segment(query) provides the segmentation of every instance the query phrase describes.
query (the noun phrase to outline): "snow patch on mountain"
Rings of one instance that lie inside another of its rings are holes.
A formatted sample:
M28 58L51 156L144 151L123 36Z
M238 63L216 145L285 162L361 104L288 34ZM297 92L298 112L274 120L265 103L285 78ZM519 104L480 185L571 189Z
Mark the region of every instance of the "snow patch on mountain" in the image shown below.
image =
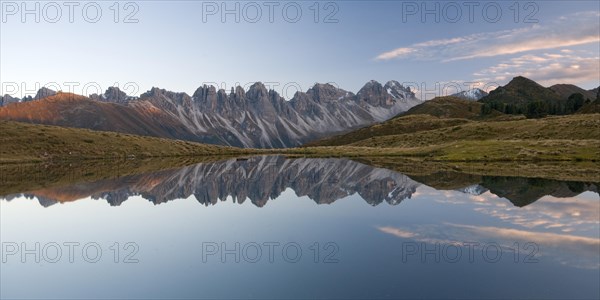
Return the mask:
M461 98L467 100L476 101L488 95L488 93L478 88L468 90L453 94L450 96Z

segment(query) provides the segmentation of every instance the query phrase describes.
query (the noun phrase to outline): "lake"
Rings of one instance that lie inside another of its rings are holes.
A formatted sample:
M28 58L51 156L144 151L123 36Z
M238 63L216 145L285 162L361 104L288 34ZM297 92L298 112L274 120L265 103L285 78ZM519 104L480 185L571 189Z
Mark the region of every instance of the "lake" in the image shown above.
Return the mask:
M337 158L288 158L280 156L234 157L202 162L160 163L154 169L151 163L141 162L70 164L66 167L46 166L11 166L0 168L0 238L2 243L1 298L253 298L492 298L600 298L600 205L598 175L554 177L479 171L453 166L441 168L400 162L389 166Z

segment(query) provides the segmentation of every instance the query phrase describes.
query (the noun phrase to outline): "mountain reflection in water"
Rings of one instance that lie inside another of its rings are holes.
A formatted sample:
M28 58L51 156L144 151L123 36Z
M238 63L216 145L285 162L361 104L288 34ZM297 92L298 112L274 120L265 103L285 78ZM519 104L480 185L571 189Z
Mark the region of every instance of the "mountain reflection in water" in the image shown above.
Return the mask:
M387 169L374 167L347 159L319 158L303 158L291 159L279 156L258 156L243 160L233 159L197 164L180 168L109 179L44 188L1 196L0 198L9 201L19 197L35 198L45 207L58 203L68 202L90 197L97 200L104 199L112 206L118 206L133 196L140 196L156 204L178 199L184 199L193 195L197 201L205 205L213 205L230 198L237 203L244 203L247 199L259 208L265 206L269 200L278 198L289 187L299 196L307 196L318 204L329 204L356 193L369 204L374 206L386 202L391 205L396 205L411 197L421 185L429 186L439 190L448 190L448 186L452 186L452 190L473 195L489 192L512 202L515 206L522 207L530 204L544 196L550 195L556 197L572 197L586 191L598 192L599 183L566 181L534 178L491 176L481 176L468 174L441 172L425 176L409 176Z

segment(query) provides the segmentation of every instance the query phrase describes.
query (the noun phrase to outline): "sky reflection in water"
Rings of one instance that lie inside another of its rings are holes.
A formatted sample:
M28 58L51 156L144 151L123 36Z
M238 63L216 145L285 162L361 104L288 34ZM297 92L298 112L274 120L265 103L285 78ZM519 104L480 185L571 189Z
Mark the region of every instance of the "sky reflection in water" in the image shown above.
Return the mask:
M441 190L430 187L426 179L416 179L387 169L375 168L349 160L325 159L303 159L289 160L279 157L256 157L249 160L229 160L152 173L35 190L0 197L2 256L1 296L10 298L63 297L105 298L128 297L161 298L295 298L328 297L359 298L441 298L472 297L599 298L600 204L596 184L502 177L482 177L453 190ZM37 241L43 247L53 242L96 243L103 249L102 256L96 263L88 263L77 250L72 264L64 253L58 262L34 261L34 256L6 255L7 244L33 248ZM137 246L136 263L122 263L131 250L122 248L129 241ZM239 242L239 263L235 254L222 254L223 247L235 250ZM116 264L111 247L116 241L121 247ZM265 244L278 245L270 257ZM535 185L533 193L521 193L528 185ZM286 254L281 250L291 242L295 246ZM214 244L220 249L214 254L207 254ZM260 246L262 253L256 256L255 245Z

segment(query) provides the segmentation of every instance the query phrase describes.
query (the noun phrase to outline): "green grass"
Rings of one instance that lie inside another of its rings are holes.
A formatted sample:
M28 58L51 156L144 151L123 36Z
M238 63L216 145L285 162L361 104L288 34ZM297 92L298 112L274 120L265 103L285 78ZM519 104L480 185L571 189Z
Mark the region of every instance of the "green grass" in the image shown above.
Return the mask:
M450 143L438 146L434 160L445 161L574 161L600 161L600 140L485 140L483 141L462 141Z
M361 140L349 145L356 146L395 147L416 147L447 143L455 141L515 140L600 140L600 115L596 114L582 115L558 116L539 119L526 119L506 121L495 121L485 122L473 121L464 124L435 129L402 134L378 136Z
M476 101L472 101L450 96L445 96L443 97L437 97L431 100L426 101L419 105L413 107L407 111L399 115L398 117L402 117L410 115L428 115L437 117L448 118L480 119L490 117L492 116L482 116L481 111L482 104ZM494 111L493 116L500 115L501 113Z
M394 119L387 122L359 130L352 134L332 138L334 146L316 146L287 149L242 149L230 147L222 147L181 141L90 130L0 121L0 163L15 163L63 160L143 158L154 157L237 156L259 154L281 154L293 156L332 157L409 157L427 161L486 162L535 161L581 161L600 162L600 114L582 114L538 119L511 119L503 121L479 121L463 119L446 119L423 115L413 115Z
M445 119L434 117L427 115L410 115L402 118L397 118L378 124L359 129L349 133L321 140L306 144L307 147L322 146L333 146L346 145L376 137L401 134L411 133L449 127L472 122L465 119L459 119L455 118L449 119Z
M93 131L85 129L69 128L54 126L38 125L8 121L0 121L0 163L46 161L56 159L65 159L72 160L106 158L131 158L191 156L238 155L248 154L252 151L229 147L215 146L183 141L139 136L110 132Z
M399 156L416 157L436 161L591 161L596 162L600 161L600 115L596 114L557 116L540 119L509 119L481 121L462 119L447 119L424 115L418 116L405 116L340 136L309 144L305 149L291 151L300 154L326 156Z
M407 157L418 158L424 160L435 161L479 162L486 161L490 162L497 161L507 162L514 161L583 161L600 162L600 140L502 140L485 140L483 141L459 141L437 144L408 147L376 147L354 146L311 147L296 149L290 149L275 152L291 155L296 155L322 157L380 157L384 156L395 157Z

